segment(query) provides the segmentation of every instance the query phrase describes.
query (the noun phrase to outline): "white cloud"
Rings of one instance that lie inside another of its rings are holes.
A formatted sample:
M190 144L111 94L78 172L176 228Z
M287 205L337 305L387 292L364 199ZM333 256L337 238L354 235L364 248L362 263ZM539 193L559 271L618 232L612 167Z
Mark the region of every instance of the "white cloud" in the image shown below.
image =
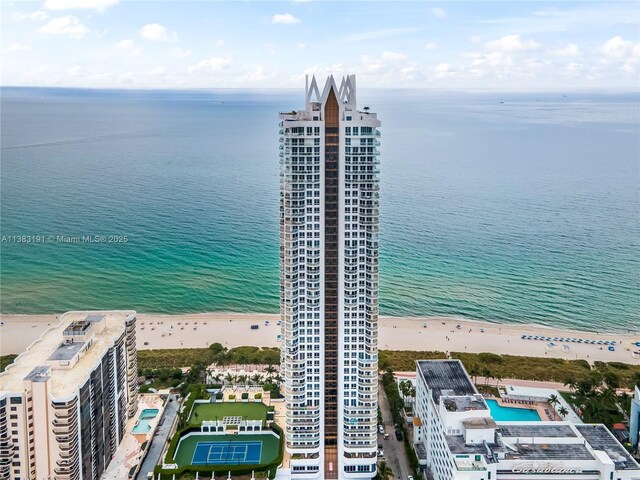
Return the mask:
M27 20L34 21L42 21L47 19L49 15L45 12L40 10L28 13L24 13L16 12L12 14L11 18L15 21Z
M525 40L521 39L520 35L508 35L485 43L485 47L490 50L511 53L537 50L541 45L533 40Z
M384 29L347 35L344 39L345 41L354 42L400 36L405 34L418 32L425 29L422 27L401 27L403 28Z
M564 71L567 76L577 76L582 74L583 70L583 65L579 63L575 62L569 62L565 67Z
M138 56L142 53L143 49L140 47L136 47L134 41L130 39L125 39L115 44L114 48L124 51L128 52L130 56Z
M166 69L164 66L160 66L149 70L145 72L144 71L144 75L153 77L154 76L162 76L166 74Z
M44 8L48 10L66 10L87 9L96 10L102 12L107 8L119 2L116 0L45 0L44 4Z
M437 78L447 78L453 76L456 72L455 68L451 65L446 63L442 63L442 64L437 65L434 69Z
M134 47L134 43L131 39L126 39L116 43L115 48L118 49L125 50L129 50L133 48Z
M215 43L216 46L223 46L224 44L224 39L218 39Z
M178 41L178 36L176 32L170 34L165 26L157 23L152 24L148 24L142 27L139 33L140 37L147 40L155 42L168 41Z
M580 55L580 51L576 44L568 44L567 46L551 51L552 55L560 57L575 57Z
M294 24L299 23L302 21L296 17L289 13L285 13L283 14L276 14L272 16L271 20L273 24Z
M418 65L409 58L405 53L390 51L385 51L379 56L363 55L359 64L351 67L350 71L360 74L364 82L375 81L380 85L391 86L395 86L406 81L413 81L415 78L415 74L419 72Z
M625 40L619 36L615 36L606 42L600 47L600 51L606 56L618 58L625 57L636 57L640 55L640 44Z
M437 47L437 45L436 44L432 42L429 42L425 44L424 47L426 50L431 51L435 50Z
M39 30L40 33L46 34L65 35L71 38L81 38L90 31L87 27L83 25L77 17L70 15L61 17L50 20L47 24L43 25Z
M7 53L12 53L22 51L26 51L30 49L30 47L26 45L24 45L17 43L10 43L2 52L6 54Z
M447 13L445 9L436 7L438 8L432 8L431 11L434 16L441 19L447 17Z
M388 62L396 62L404 60L406 60L408 55L401 53L389 51L384 51L381 57L383 61Z
M223 70L230 66L233 62L231 56L225 56L223 57L212 57L208 59L203 60L191 66L187 70L189 74L200 73L215 73Z
M189 49L183 49L176 47L171 50L171 55L172 57L183 58L191 55L192 51Z
M82 67L78 66L76 66L72 68L66 73L70 76L75 77L81 76L83 74L83 70Z
M262 66L258 66L253 72L245 74L241 78L242 83L251 83L260 82L271 79L275 76L275 73L267 74Z
M475 57L471 64L474 67L478 67L482 65L488 66L495 67L503 65L508 65L512 63L511 56L506 56L500 52L494 52L486 54L473 54L470 56Z

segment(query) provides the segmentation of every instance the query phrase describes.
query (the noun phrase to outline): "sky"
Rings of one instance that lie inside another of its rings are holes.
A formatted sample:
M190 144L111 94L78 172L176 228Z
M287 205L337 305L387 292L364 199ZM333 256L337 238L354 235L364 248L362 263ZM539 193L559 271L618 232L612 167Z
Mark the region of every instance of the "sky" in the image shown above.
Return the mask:
M515 90L639 90L640 1L550 1L414 1L410 2L360 1L203 1L81 0L1 1L2 85L145 89L220 88L301 88L306 74L327 75L357 74L360 88L508 89Z

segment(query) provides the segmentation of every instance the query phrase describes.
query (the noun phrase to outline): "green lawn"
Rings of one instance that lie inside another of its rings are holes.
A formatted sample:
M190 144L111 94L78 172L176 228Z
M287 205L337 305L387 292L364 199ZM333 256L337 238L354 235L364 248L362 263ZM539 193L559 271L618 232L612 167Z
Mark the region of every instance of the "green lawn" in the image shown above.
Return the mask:
M223 443L234 442L246 442L263 441L260 461L260 465L266 465L275 461L278 457L280 446L280 442L277 437L270 434L256 435L251 435L192 435L183 439L182 440L174 457L175 463L180 467L186 466L191 464L196 446L198 442L219 442Z
M265 422L267 418L267 408L262 402L250 402L246 403L236 402L226 402L222 403L210 403L194 404L193 411L189 420L189 425L199 426L203 420L221 420L227 416L239 416L246 420L261 420Z

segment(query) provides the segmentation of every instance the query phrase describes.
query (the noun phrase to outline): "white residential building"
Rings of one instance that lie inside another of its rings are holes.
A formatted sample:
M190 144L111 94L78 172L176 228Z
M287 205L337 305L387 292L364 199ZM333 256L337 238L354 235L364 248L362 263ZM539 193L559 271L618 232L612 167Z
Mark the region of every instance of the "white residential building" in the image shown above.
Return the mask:
M95 312L69 312L61 316L60 322L49 329L10 365L0 376L0 478L10 480L52 479L59 480L98 480L108 465L123 436L127 419L135 414L137 407L137 362L135 336L135 311Z
M528 421L495 422L486 401L476 390L462 364L457 360L417 361L417 384L414 441L420 462L426 469L428 478L436 480L640 480L640 467L604 425L576 424L570 422Z
M287 451L291 454L291 479L327 479L372 478L375 474L376 457L378 317L378 180L380 121L366 106L361 112L356 106L356 76L342 78L340 86L330 76L321 93L314 77L306 86L305 109L280 114L281 260L282 373L287 410L285 434Z

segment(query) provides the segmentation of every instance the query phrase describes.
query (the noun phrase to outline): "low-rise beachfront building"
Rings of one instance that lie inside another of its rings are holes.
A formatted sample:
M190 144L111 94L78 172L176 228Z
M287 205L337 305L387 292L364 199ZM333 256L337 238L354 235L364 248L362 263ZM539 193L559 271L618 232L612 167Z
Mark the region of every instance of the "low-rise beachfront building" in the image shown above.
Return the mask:
M136 314L132 311L101 311L97 312L69 312L62 315L59 323L50 328L10 365L0 376L0 478L10 480L45 479L68 480L98 480L108 465L123 436L127 419L136 413L137 405L137 359L135 335Z
M460 360L429 360L417 362L414 441L420 462L431 480L622 480L640 479L640 466L603 425L575 424L570 422L528 421L495 421L487 403L474 386Z

